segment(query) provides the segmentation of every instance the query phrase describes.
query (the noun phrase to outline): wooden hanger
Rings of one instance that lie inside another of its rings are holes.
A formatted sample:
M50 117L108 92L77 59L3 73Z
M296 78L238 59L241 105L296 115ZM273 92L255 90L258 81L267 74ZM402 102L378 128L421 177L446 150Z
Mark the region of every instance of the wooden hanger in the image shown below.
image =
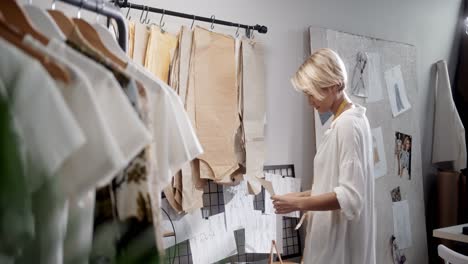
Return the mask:
M24 36L24 34L18 31L16 31L6 24L2 17L0 15L0 36L8 42L12 44L27 54L40 62L50 75L50 76L56 80L59 80L67 84L71 83L70 82L70 76L68 71L60 65L51 60L45 55L24 44L22 40Z
M52 18L60 29L67 39L70 37L73 32L75 26L73 22L73 21L60 11L56 10L47 10L47 11Z
M109 50L104 44L99 36L97 32L89 23L82 19L77 18L73 18L73 21L78 28L83 37L96 49L103 55L108 58L116 64L123 68L126 68L126 63Z
M5 21L6 21L13 26L18 28L18 30L25 33L30 35L40 42L45 45L49 42L48 38L41 33L35 29L33 25L23 10L18 4L15 0L3 0L0 6L0 11Z
M59 27L64 34L67 40L79 46L83 46L89 50L96 54L100 54L100 52L91 44L89 42L81 33L81 32L75 23L76 22L65 15L65 14L60 11L56 10L48 10L48 12Z

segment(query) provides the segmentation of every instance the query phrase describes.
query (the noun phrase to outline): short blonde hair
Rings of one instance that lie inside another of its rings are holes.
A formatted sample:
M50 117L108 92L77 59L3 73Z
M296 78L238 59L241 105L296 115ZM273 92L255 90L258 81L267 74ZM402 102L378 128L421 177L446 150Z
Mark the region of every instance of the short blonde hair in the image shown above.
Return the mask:
M309 94L321 101L324 97L322 89L328 88L332 86L338 85L340 91L346 88L347 80L347 74L345 66L342 60L337 53L330 49L324 48L325 49L320 49L312 54L299 68L296 73L291 79L291 81L296 90Z

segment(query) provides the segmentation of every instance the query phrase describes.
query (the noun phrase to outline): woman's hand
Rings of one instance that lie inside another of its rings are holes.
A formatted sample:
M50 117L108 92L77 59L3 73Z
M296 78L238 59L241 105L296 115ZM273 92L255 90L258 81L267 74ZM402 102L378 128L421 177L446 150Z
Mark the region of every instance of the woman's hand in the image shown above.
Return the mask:
M296 211L301 211L300 206L302 199L299 194L301 193L288 193L290 194L282 195L275 195L271 197L275 209L275 213L278 214L285 214Z

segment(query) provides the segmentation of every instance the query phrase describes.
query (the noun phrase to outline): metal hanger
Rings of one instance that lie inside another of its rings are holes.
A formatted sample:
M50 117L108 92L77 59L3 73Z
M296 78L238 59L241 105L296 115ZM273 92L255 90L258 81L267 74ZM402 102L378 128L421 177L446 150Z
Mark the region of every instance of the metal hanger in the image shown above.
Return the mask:
M79 19L81 18L81 14L82 8L84 4L84 2L87 0L81 0L81 4L77 13L76 17Z
M239 31L240 25L239 23L235 34L236 38L240 37L239 36Z
M96 15L97 13L96 18L96 23L99 23L99 19L101 15L100 14L104 8L104 4L103 0L100 0L101 4L101 8L99 10L98 1L99 0L96 0Z

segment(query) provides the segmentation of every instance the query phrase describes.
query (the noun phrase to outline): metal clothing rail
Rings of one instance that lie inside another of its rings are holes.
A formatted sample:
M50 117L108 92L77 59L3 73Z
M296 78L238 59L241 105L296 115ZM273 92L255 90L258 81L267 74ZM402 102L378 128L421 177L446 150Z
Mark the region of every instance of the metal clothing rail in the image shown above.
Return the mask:
M105 2L100 1L99 3L95 0L57 0L62 2L96 13L100 14L108 18L112 18L116 21L118 28L118 42L123 51L127 51L127 27L125 19L121 12L112 5L106 5Z
M246 29L246 34L249 38L252 31L257 31L263 34L267 33L268 29L266 26L257 24L253 26L251 25L247 25L221 20L215 19L215 16L212 16L211 18L199 16L167 10L143 5L136 4L132 3L127 0L113 0L114 3L121 8L127 8L140 10L155 13L166 15L179 17L188 19L206 22L214 24L218 24L233 27Z

